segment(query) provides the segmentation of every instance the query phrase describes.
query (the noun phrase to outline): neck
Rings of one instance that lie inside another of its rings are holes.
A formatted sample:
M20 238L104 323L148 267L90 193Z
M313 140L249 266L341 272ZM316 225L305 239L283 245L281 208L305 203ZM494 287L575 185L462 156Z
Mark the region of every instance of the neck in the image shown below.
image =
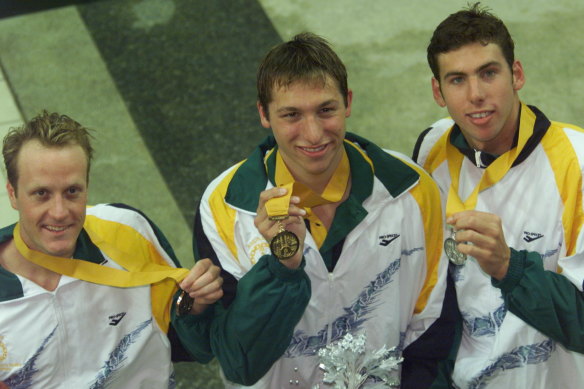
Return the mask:
M0 266L1 266L8 271L23 277L37 284L48 291L54 291L58 285L61 275L37 265L27 260L17 249L13 239L1 245L0 248Z

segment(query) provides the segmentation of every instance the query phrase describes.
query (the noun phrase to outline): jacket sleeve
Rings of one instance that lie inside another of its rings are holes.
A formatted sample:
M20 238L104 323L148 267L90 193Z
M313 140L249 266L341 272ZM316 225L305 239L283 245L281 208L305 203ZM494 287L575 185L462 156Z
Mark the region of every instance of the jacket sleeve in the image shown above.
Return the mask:
M223 268L224 261L229 261L227 254L221 255L216 254L229 252L227 247L213 246L205 232L199 211L196 218L194 232L196 259L211 258L214 263L222 268L222 275L224 279L224 296L221 302L215 304L211 312L203 312L204 317L193 317L179 318L178 326L183 328L177 332L185 334L181 339L198 338L192 351L195 357L214 355L218 359L226 379L239 384L251 385L261 378L282 355L290 343L294 328L302 316L310 298L310 281L304 270L304 259L299 269L293 270L287 268L271 255L263 255L256 264L238 280ZM211 241L222 242L216 235ZM200 339L208 340L202 343Z
M544 334L573 351L584 353L584 295L580 289L564 275L545 270L542 261L541 256L537 253L511 249L511 258L508 273L500 282L492 278L492 284L501 290L507 307L511 312Z

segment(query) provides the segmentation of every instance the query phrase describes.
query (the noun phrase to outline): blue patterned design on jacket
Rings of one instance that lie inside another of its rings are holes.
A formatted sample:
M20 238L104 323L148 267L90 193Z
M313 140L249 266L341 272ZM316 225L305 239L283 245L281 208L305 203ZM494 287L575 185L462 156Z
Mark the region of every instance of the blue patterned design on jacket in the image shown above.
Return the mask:
M332 326L331 338L329 342L333 342L340 339L348 333L354 333L361 329L363 323L368 319L368 315L372 313L375 307L377 298L387 285L392 282L392 276L399 270L401 262L401 257L394 261L385 269L376 276L374 280L368 283L358 296L355 302L348 307L343 308L344 314L333 321ZM326 346L327 342L328 323L324 328L318 331L316 335L310 336L301 330L296 331L293 336L290 344L283 357L291 358L302 356L316 355L319 349ZM424 248L417 248L412 250L402 252L402 257L410 255Z
M511 351L502 355L493 363L481 371L474 379L470 381L468 389L481 389L485 388L490 380L499 372L519 368L524 366L542 363L548 360L555 348L555 342L549 339L540 343L517 347Z
M540 254L542 258L542 260L549 257L554 256L560 251L561 245L560 243L560 247L557 248L552 250L547 250L544 254Z
M483 316L478 317L474 317L465 312L461 312L463 317L464 325L470 336L476 337L485 336L494 336L500 327L505 317L507 310L504 304L502 304L493 312Z
M7 379L3 382L11 389L26 389L32 387L32 381L34 376L39 370L35 367L36 361L41 354L44 350L49 341L54 335L56 331L57 327L55 327L52 331L43 341L41 345L37 350L33 356L26 362L22 368L17 371Z
M133 331L122 338L114 350L110 353L109 358L102 367L95 381L90 387L90 389L100 389L105 388L115 380L116 374L123 365L123 363L126 359L126 353L129 348L138 338L141 332L151 324L152 317L141 324Z

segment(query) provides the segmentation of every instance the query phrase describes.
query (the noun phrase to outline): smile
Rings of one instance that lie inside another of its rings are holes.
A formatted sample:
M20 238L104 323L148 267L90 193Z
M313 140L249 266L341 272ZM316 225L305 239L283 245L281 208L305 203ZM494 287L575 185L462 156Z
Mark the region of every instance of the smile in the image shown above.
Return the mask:
M45 225L44 227L48 230L54 232L61 232L67 229L69 227L65 226L53 226Z
M479 119L484 118L492 114L492 111L483 111L485 112L473 113L469 114L470 117L474 119Z
M322 145L324 146L312 147L301 147L299 148L305 151L310 153L314 153L319 152L325 149L326 147L326 145Z

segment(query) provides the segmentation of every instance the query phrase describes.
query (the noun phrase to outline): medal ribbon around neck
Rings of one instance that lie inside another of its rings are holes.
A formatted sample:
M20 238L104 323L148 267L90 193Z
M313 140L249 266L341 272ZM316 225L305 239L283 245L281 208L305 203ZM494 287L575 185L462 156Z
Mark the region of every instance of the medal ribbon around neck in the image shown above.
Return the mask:
M170 322L170 309L172 297L177 289L177 285L188 274L188 270L183 268L174 268L150 262L142 265L138 271L135 264L145 263L143 259L134 257L133 252L121 252L108 242L109 237L98 236L100 225L94 222L98 220L87 215L84 227L96 245L118 263L129 271L122 270L96 264L88 261L53 256L29 248L21 238L19 222L15 226L13 236L16 248L24 258L37 265L56 273L96 284L124 288L151 285L151 297L153 304L153 314L161 328L166 332ZM135 250L137 254L143 250Z
M322 193L318 194L303 184L294 180L294 178L288 169L279 152L276 153L275 175L275 182L277 187L283 187L287 189L286 195L268 200L265 205L269 217L275 219L282 219L288 216L288 210L290 202L290 197L293 195L300 198L300 202L298 206L305 209L307 213L306 217L309 221L311 226L311 234L320 249L326 238L327 231L320 219L312 212L312 208L320 205L338 202L342 199L347 187L350 173L350 164L345 150L343 149L342 158L333 175Z
M534 123L536 118L532 111L522 104L520 119L519 137L517 146L506 152L500 156L486 168L479 182L471 193L463 203L459 196L459 178L464 156L451 143L449 139L450 135L446 136L446 157L448 164L450 174L451 182L447 199L446 212L447 218L456 213L466 210L474 209L478 200L478 194L482 191L492 186L502 179L512 166L517 157L523 149L528 139L532 136Z
M108 267L82 260L59 257L54 256L30 249L23 241L20 234L20 225L17 223L14 230L14 241L17 249L26 259L35 264L59 274L86 281L97 284L124 288L155 284L169 278L179 282L186 276L189 270L181 268L171 268L167 266L163 266L152 263L145 267L145 271L127 271Z

